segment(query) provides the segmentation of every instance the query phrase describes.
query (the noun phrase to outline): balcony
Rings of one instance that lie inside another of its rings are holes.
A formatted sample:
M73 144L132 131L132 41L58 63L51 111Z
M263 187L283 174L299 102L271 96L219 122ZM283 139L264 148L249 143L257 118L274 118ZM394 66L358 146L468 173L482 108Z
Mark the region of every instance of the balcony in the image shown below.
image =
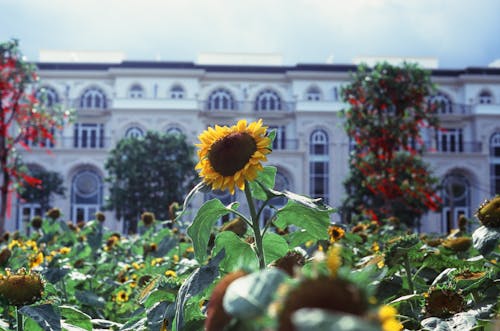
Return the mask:
M296 102L286 102L280 101L276 106L271 109L263 109L257 110L255 101L236 101L231 104L225 103L212 103L207 100L202 100L204 101L200 101L199 108L202 112L207 113L216 113L221 112L231 114L235 112L244 113L274 114L291 113L295 111Z
M273 141L273 151L294 151L298 150L299 146L299 140L297 139L277 139Z
M473 106L471 105L455 103L443 103L436 109L436 113L440 115L446 116L449 115L453 116L456 115L468 115L472 114Z
M482 153L482 143L479 141L471 141L452 143L445 143L441 142L441 144L437 144L436 141L426 141L424 143L425 147L425 151L430 154L449 154L472 153Z

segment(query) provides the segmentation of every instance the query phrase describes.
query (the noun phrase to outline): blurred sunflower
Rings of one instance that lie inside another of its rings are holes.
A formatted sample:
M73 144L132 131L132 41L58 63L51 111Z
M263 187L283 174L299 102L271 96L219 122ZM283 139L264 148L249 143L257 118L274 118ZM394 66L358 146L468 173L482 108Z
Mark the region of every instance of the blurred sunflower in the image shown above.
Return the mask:
M127 302L129 298L128 293L126 291L122 290L118 292L116 296L116 302L121 303Z
M331 225L328 229L329 239L330 243L334 243L339 240L343 238L345 235L345 231L344 229L340 227L335 225Z
M252 181L257 177L258 171L263 169L261 162L267 161L266 155L271 152L269 147L271 140L266 135L267 127L264 127L261 119L259 121L248 124L246 120L241 120L235 125L231 127L215 125L215 129L210 127L199 136L200 144L197 144L199 161L195 168L200 170L199 174L205 183L209 185L215 190L229 190L231 194L235 194L235 186L242 190L245 188L245 181Z

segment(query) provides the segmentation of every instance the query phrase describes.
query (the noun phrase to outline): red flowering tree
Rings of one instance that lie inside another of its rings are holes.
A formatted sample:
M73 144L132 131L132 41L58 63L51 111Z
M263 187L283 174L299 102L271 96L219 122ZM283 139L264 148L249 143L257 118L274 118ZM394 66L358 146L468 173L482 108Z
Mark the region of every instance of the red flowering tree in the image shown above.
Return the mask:
M362 64L353 75L353 81L342 90L343 100L349 104L349 108L343 111L345 119L344 127L352 142L352 149L350 159L350 173L345 183L348 198L343 203L344 214L348 218L353 214L369 216L372 220L394 216L411 225L429 210L437 210L440 206L440 198L436 195L437 181L421 158L424 145L421 136L421 129L426 128L439 129L439 124L434 105L428 105L427 98L434 89L429 72L421 69L417 65L405 63L401 66L394 66L387 63L381 63L372 68Z
M18 46L18 42L14 40L8 42L0 43L0 165L1 169L0 186L0 233L4 232L6 216L10 202L8 198L12 192L16 190L18 185L24 182L30 185L42 185L41 181L28 175L24 168L20 156L16 151L16 147L20 146L29 150L29 145L37 145L44 146L47 141L53 141L52 128L62 125L64 117L60 109L44 107L42 102L37 98L36 87L38 79L35 66L25 60Z

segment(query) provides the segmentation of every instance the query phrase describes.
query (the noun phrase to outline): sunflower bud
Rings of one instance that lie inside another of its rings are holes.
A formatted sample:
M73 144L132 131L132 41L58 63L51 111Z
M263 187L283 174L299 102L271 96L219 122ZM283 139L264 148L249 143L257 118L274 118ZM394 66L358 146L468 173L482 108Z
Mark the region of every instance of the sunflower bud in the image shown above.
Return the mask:
M357 287L353 284L344 280L337 278L321 277L316 279L307 279L303 281L286 295L279 316L279 326L278 331L291 331L296 330L293 326L291 319L292 314L296 311L302 308L318 308L338 313L345 313L360 316L364 315L367 305L364 293Z
M10 305L19 306L29 305L34 303L39 300L42 296L45 284L38 273L26 272L26 269L20 269L16 274L12 274L5 276L0 276L0 295L8 301Z
M246 233L247 229L247 224L242 218L238 217L235 218L229 222L224 224L221 229L221 233L223 231L231 231L235 233L237 235L241 237L242 236Z
M305 263L305 257L300 253L296 251L290 251L284 256L273 262L271 266L278 268L284 271L289 275L293 277L295 273L295 269L302 267Z
M106 219L105 214L102 212L97 212L95 215L96 220L101 223L103 223Z
M152 225L155 221L155 217L154 213L150 212L143 212L141 216L141 220L146 227L148 227Z
M35 216L31 221L31 226L36 230L40 229L42 225L43 221L42 217L38 216Z
M450 238L445 240L442 244L443 246L456 252L464 252L468 250L472 245L472 239L468 237L458 237L456 238Z
M491 200L487 200L481 204L476 212L476 216L483 225L487 227L500 227L500 196L497 196Z
M213 291L207 307L207 318L205 321L205 330L210 331L216 331L223 330L226 325L230 322L231 316L227 314L223 307L223 299L226 291L228 287L231 283L237 279L246 275L246 272L240 270L235 272L230 273L223 277L219 283L215 287Z
M5 266L7 263L12 254L11 250L8 248L4 248L0 253L0 266Z
M462 295L458 292L452 289L441 288L437 288L433 287L425 294L426 299L425 310L427 316L432 316L442 318L446 318L451 316L457 313L462 312L465 306L465 301Z
M56 220L61 216L61 212L59 208L53 208L46 212L47 217L51 218L52 220Z

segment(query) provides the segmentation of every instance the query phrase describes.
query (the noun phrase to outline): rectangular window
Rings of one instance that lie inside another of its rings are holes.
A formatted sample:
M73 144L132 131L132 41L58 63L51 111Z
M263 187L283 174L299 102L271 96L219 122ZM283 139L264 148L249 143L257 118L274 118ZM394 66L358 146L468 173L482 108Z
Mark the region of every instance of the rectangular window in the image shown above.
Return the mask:
M439 152L464 152L463 131L461 128L450 128L443 131L439 131L436 136L437 144L437 148Z
M74 148L104 148L104 124L99 124L77 123L74 127Z
M38 147L45 148L53 148L54 146L54 140L49 140L51 139L41 137L41 133L38 137L34 137L33 139L29 139L25 138L24 143L28 146L34 148ZM51 134L54 139L55 137L55 128L50 128L49 131Z
M269 130L275 130L276 134L275 138L273 142L273 149L276 150L281 150L286 149L286 130L285 126L269 126Z

